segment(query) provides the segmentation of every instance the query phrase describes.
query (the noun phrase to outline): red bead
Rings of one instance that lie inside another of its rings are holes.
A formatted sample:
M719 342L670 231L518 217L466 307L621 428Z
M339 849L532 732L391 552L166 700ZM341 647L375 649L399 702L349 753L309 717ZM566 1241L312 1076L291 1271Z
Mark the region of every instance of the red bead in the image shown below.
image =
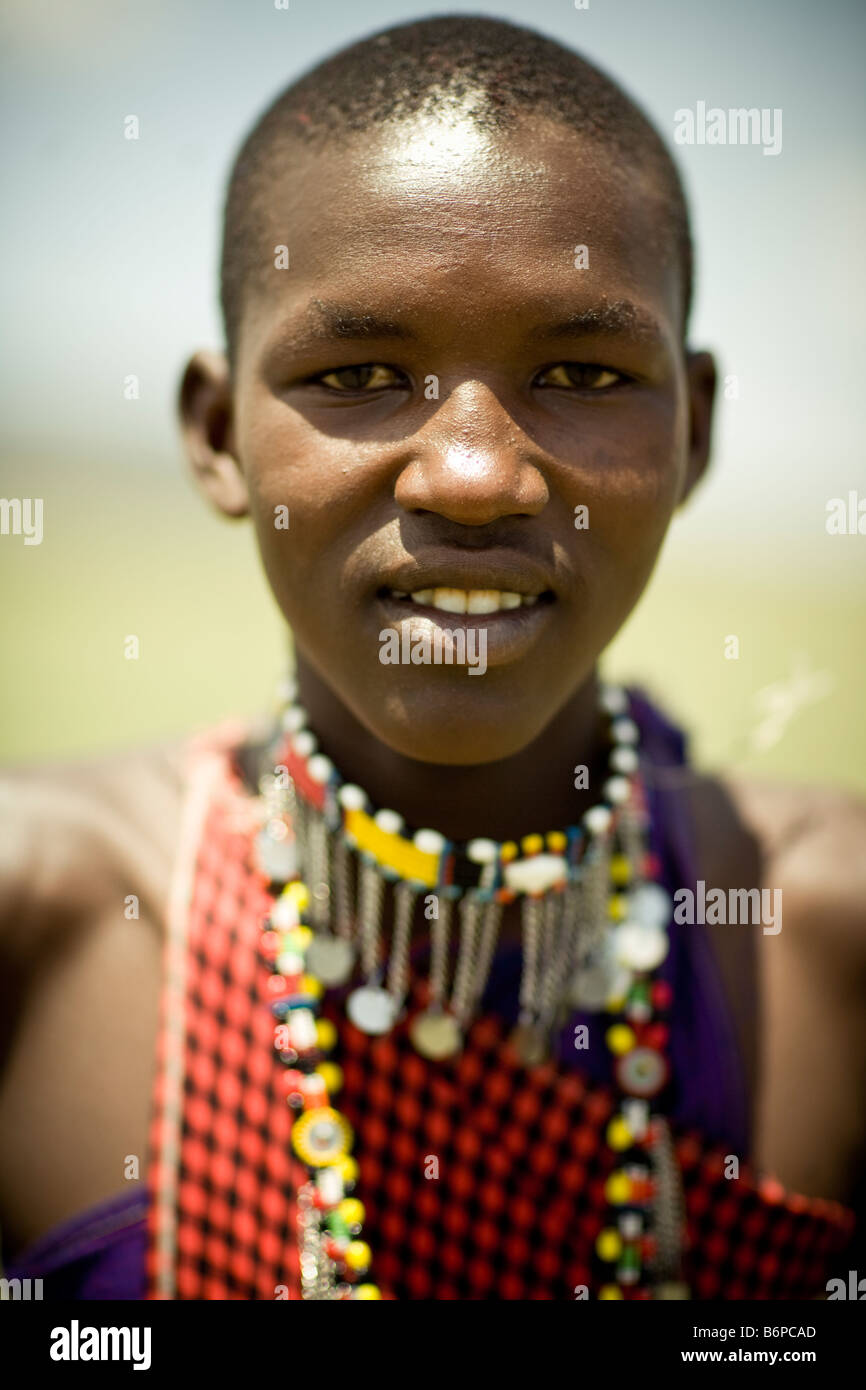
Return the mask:
M655 854L649 851L644 857L642 869L643 877L656 882L661 876L662 870L662 865L659 857Z
M647 1025L643 1031L642 1041L645 1046L655 1051L662 1052L666 1048L669 1038L669 1028L663 1023L655 1022Z
M280 974L273 974L268 978L267 987L269 993L275 996L280 996L287 993L287 982L284 976Z
M632 1201L636 1204L642 1205L648 1203L652 1199L654 1191L654 1183L650 1178L632 1179Z
M301 1071L294 1069L287 1069L283 1074L283 1087L286 1094L296 1093L303 1094L303 1083L305 1079L305 1075Z
M328 1107L330 1103L327 1095L308 1094L304 1094L304 1109L308 1111L317 1108Z
M278 933L271 930L264 931L260 939L260 946L262 953L266 959L273 959L280 953L280 938Z
M661 980L656 980L651 987L651 1000L654 1007L660 1011L667 1011L672 1003L673 991L667 981Z
M646 1146L655 1146L662 1142L664 1138L664 1133L660 1125L658 1117L652 1117L649 1122L644 1141Z
M312 804L318 811L324 811L326 802L326 786L313 780L307 770L307 759L296 752L291 743L287 742L282 760L287 769L290 776L304 799Z

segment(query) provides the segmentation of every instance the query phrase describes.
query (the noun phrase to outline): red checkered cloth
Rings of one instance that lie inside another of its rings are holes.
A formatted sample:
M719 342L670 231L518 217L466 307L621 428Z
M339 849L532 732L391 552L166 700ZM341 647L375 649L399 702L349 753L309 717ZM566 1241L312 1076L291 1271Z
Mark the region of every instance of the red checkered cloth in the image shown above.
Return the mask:
M603 1138L616 1093L552 1062L528 1071L507 1042L508 1024L486 1015L472 1027L464 1053L447 1063L426 1061L413 1050L404 1023L387 1036L373 1039L354 1028L330 997L322 1010L338 1025L344 1085L334 1102L352 1124L360 1175L357 1192L366 1209L363 1234L373 1250L372 1275L388 1299L574 1299L580 1285L594 1295L605 1276L593 1246L606 1215L605 1181L617 1161ZM292 1114L284 1098L259 937L271 899L253 863L250 802L227 746L218 751L197 823L200 835L184 909L186 938L169 941L151 1135L148 1298L209 1299L300 1298L295 1194L307 1175L289 1147ZM688 1244L683 1273L695 1299L821 1298L852 1237L854 1214L835 1203L793 1195L741 1166L737 1180L725 1178L725 1152L673 1126L686 1203ZM418 985L413 1002L423 1003L425 986Z

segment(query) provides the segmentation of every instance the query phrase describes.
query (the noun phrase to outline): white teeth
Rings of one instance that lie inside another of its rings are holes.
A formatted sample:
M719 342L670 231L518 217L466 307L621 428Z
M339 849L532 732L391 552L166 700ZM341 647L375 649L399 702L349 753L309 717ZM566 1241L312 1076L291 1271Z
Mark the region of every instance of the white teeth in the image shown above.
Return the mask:
M483 615L537 604L538 595L523 595L513 591L501 591L493 589L464 590L445 586L434 589L423 589L409 593L393 590L392 596L399 599L409 598L413 603L451 613Z
M500 592L495 590L474 590L467 593L466 613L484 614L500 611Z
M435 590L433 596L433 606L442 611L456 613L465 613L467 609L468 593L462 590L442 587Z

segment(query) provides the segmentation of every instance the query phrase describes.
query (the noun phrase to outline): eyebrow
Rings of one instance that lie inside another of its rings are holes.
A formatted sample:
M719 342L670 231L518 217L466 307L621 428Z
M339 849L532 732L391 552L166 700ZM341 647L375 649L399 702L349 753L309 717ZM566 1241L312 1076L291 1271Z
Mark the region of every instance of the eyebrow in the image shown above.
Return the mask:
M336 340L353 341L376 340L412 340L416 335L403 321L367 312L359 312L348 306L316 300L309 306L305 319L296 327L286 327L271 347L280 352L301 352ZM529 334L531 341L542 342L592 336L624 336L643 341L660 341L664 336L660 325L652 315L630 301L621 300L575 312L556 322L538 327Z
M305 319L296 327L281 332L274 346L278 349L298 352L336 340L353 340L410 339L416 335L402 322L369 313L361 313L342 305L316 300L310 305Z
M664 336L660 325L652 315L630 301L622 300L576 312L555 323L538 328L530 335L533 340L543 342L570 337L601 336L625 336L645 341L660 341Z

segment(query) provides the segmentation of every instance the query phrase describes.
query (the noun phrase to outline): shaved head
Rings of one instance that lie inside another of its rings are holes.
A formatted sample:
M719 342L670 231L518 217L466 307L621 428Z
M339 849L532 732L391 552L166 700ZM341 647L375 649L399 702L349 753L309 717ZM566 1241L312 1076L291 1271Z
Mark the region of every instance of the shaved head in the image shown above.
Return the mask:
M292 169L327 148L364 147L364 135L398 135L389 145L410 162L415 142L420 185L430 170L425 158L443 149L441 138L432 145L424 136L424 122L433 119L444 129L456 129L467 158L490 155L498 139L536 117L571 129L584 140L603 146L622 178L636 184L657 211L659 255L678 260L682 289L682 330L685 335L692 295L692 251L687 204L677 170L662 140L642 112L611 78L569 49L530 30L485 17L459 16L429 19L389 29L338 52L293 83L272 102L245 139L232 167L226 196L221 267L221 300L228 358L233 369L246 295L251 288L262 286L274 263L274 208L278 190L289 183ZM477 149L473 150L466 130L477 132ZM459 176L459 158L450 162Z

